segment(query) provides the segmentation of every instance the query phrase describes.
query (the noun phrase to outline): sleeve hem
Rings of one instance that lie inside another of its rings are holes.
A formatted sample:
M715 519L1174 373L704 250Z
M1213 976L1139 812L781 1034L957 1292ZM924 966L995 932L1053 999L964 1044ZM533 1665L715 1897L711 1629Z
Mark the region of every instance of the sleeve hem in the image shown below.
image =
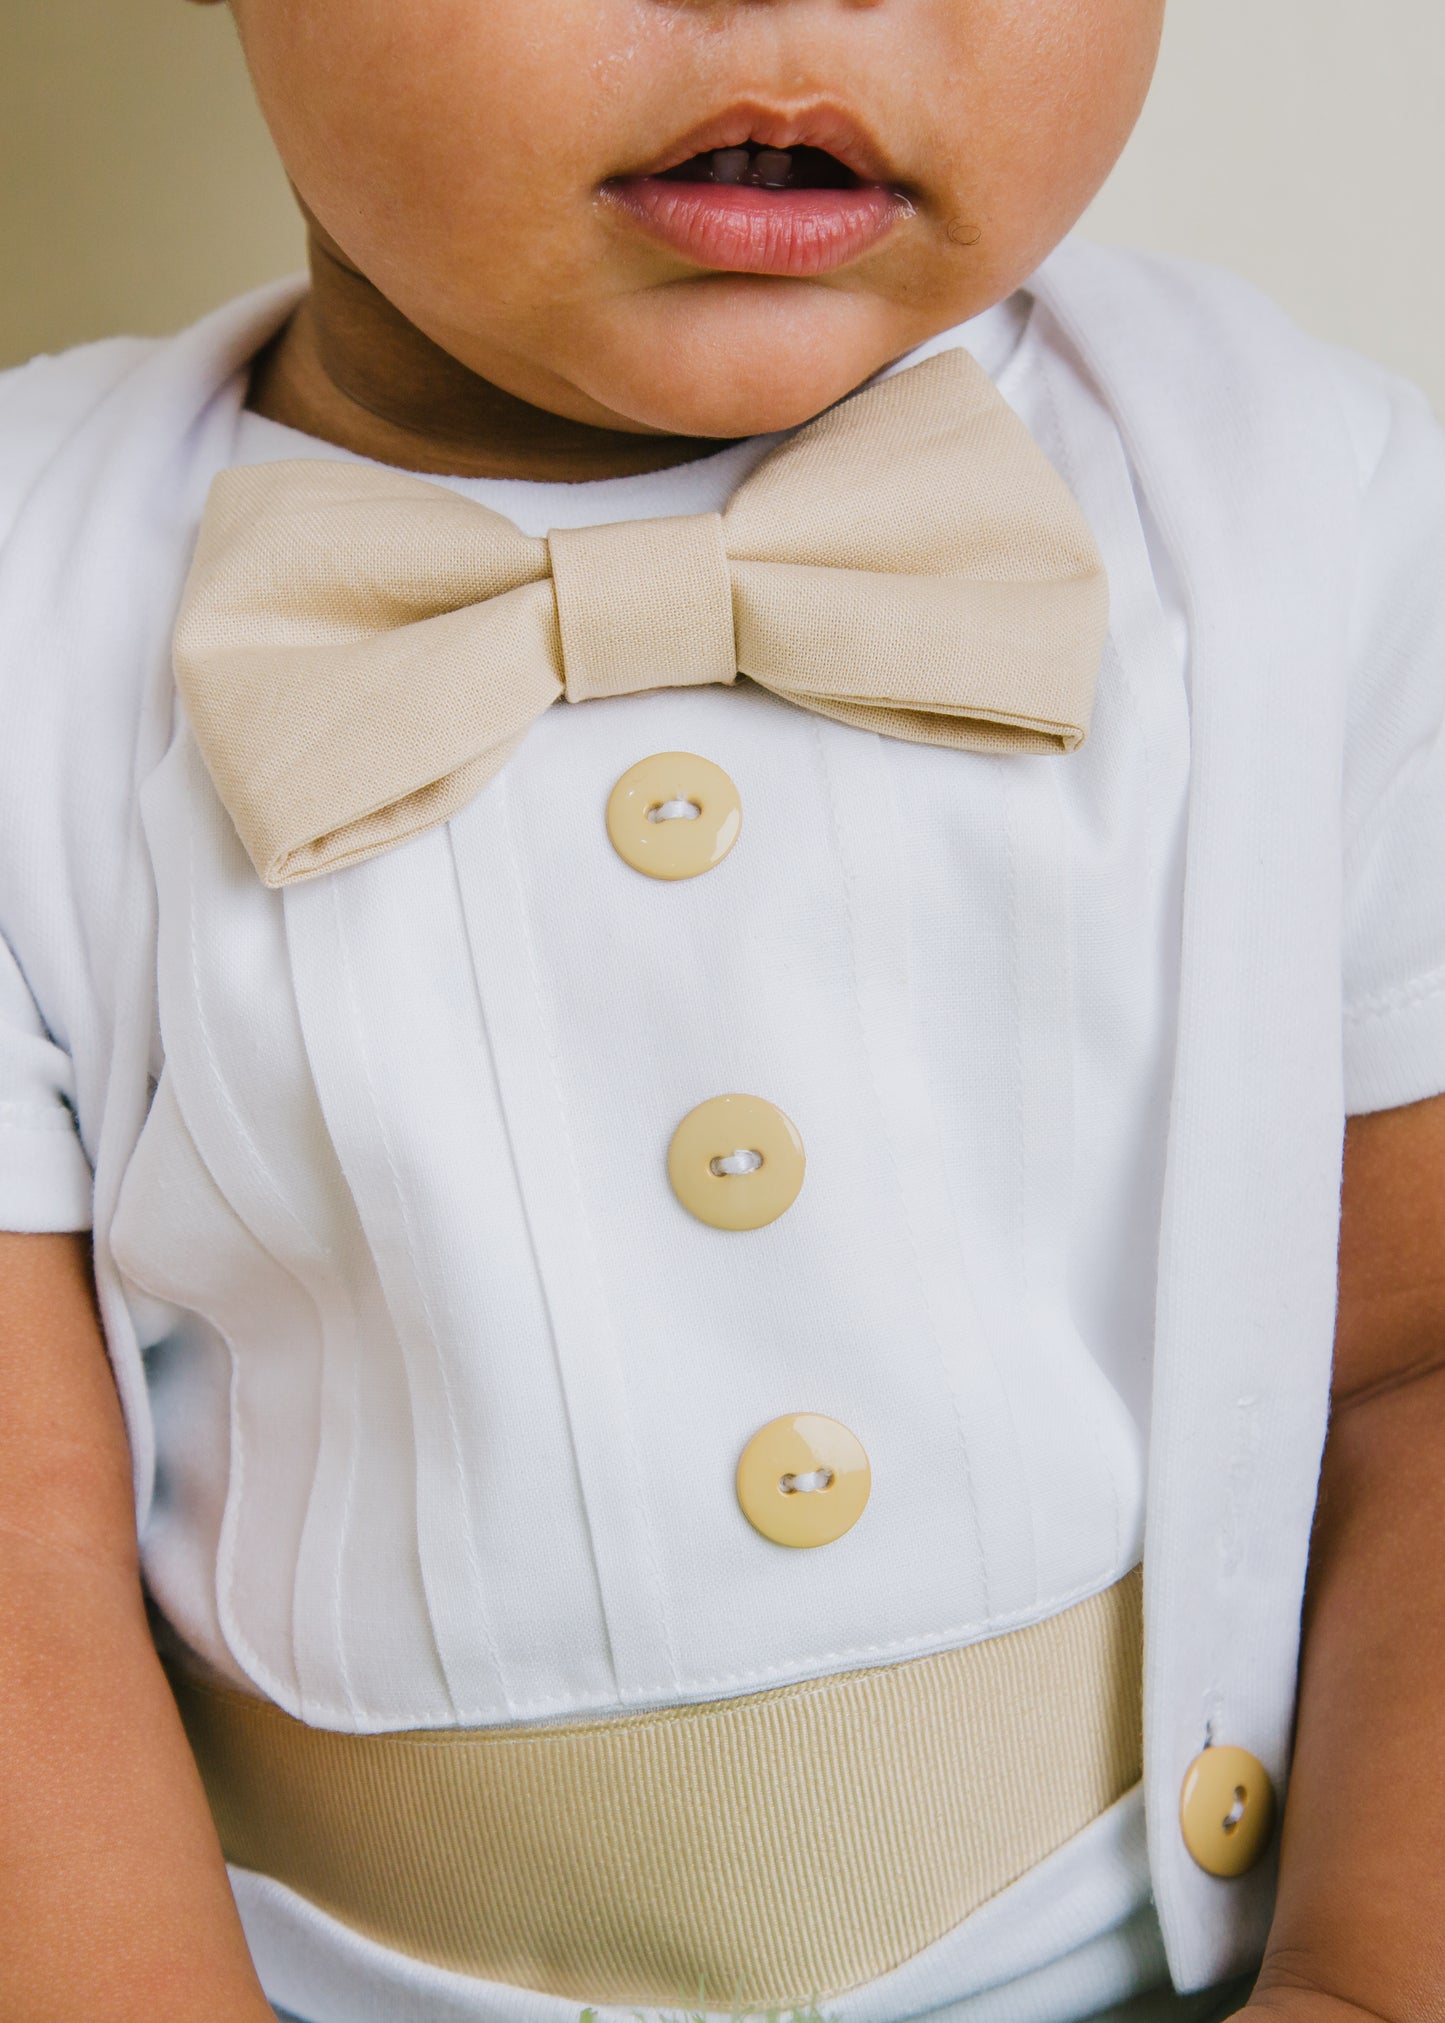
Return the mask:
M1445 975L1439 972L1394 994L1388 1006L1374 999L1346 1012L1344 1031L1345 1110L1351 1116L1406 1106L1445 1093Z
M45 1234L82 1232L91 1228L93 1185L91 1169L74 1128L27 1128L23 1126L0 1129L0 1229L10 1233Z

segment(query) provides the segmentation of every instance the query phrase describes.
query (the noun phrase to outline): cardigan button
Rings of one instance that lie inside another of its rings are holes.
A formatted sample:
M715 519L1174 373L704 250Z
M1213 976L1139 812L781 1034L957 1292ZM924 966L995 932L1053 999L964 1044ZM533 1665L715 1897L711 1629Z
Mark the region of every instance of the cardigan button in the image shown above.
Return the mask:
M720 1230L753 1230L775 1221L793 1204L804 1182L805 1158L801 1137L792 1122L773 1104L755 1096L738 1094L715 1097L694 1108L677 1127L668 1150L668 1176L678 1200L697 1219Z
M629 867L651 878L671 881L693 878L716 867L734 846L741 827L740 793L727 773L706 759L690 753L670 752L652 755L633 766L615 783L605 812L609 839Z
M871 1473L866 1453L854 1434L834 1419L803 1412L776 1418L755 1434L744 1449L737 1468L736 1491L740 1507L753 1528L772 1542L792 1548L811 1548L834 1542L855 1525L869 1499Z
M1210 1875L1228 1879L1242 1876L1256 1865L1269 1844L1274 1824L1276 1805L1273 1783L1263 1765L1252 1754L1231 1745L1206 1748L1188 1768L1181 1791L1180 1816L1184 1844L1195 1862Z

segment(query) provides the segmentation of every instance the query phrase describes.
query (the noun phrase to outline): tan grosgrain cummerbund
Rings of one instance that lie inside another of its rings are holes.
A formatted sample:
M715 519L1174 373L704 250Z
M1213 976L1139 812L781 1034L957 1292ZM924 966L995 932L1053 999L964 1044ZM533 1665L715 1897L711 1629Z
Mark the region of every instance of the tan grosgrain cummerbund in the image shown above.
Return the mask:
M966 1648L719 1702L567 1725L356 1736L311 1728L261 1701L178 1674L173 1681L229 1861L274 1878L383 1945L480 1978L596 2003L762 2008L804 2004L867 1981L903 1963L1074 1835L1125 1793L1141 1774L1142 1577L1135 1574L1049 1620Z

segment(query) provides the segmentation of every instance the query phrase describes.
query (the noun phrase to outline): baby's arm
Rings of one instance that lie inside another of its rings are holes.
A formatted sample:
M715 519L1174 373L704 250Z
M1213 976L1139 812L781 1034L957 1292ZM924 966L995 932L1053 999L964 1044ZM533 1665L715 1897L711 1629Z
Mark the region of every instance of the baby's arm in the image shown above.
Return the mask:
M1251 2009L1299 2023L1358 2023L1359 2012L1395 2023L1438 2023L1445 2014L1445 1096L1406 1108L1351 1120L1347 1133L1333 1414L1312 1558L1295 1762L1285 1823L1280 1895L1265 1968Z
M78 1237L0 1235L0 2016L54 2023L272 2023L252 1969L199 1780L148 1633L140 1585L126 1441L90 1293L85 1242Z

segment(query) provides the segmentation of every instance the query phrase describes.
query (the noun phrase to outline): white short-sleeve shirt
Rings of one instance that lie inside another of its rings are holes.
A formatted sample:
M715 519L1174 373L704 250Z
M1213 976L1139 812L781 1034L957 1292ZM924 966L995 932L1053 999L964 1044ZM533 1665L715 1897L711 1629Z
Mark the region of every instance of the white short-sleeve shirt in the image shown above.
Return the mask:
M348 871L276 894L256 881L180 713L159 722L155 671L209 474L230 463L341 453L239 412L232 386L176 448L175 523L132 530L148 593L114 582L135 679L105 689L87 636L51 642L61 680L0 666L8 731L0 766L0 1217L20 1230L87 1226L90 1160L101 1159L113 1333L128 1324L141 1357L124 1392L139 1453L154 1452L142 1544L150 1591L177 1634L221 1675L316 1724L358 1732L589 1717L714 1698L958 1646L1040 1620L1115 1582L1142 1554L1161 1247L1179 1028L1196 618L1125 430L1062 325L1025 296L931 345L969 344L1077 494L1106 560L1113 617L1089 741L1070 759L985 757L893 742L822 720L749 687L665 691L547 712L500 775L446 826ZM1432 426L1362 367L1338 369L1365 510L1342 790L1343 859L1303 901L1340 912L1343 1103L1378 1109L1445 1090L1445 593L1421 576L1445 466ZM1137 1801L980 1913L898 1985L862 1992L837 2014L883 2023L935 2010L986 2020L993 1982L1010 1985L1000 2015L1082 2017L1164 1978ZM327 2023L379 1987L394 2018L562 2018L567 2006L464 1985L358 1943L273 1885L240 1880L249 1929L277 1997ZM826 1412L865 1441L875 1482L867 1523L824 1555L769 1553L737 1509L732 1473L747 1436L787 1410ZM729 1091L765 1096L797 1124L809 1165L795 1208L745 1242L690 1219L667 1185L668 1139L693 1105ZM713 872L674 885L638 877L609 845L602 813L615 780L648 753L682 749L725 768L743 803L741 840ZM529 531L718 508L768 443L651 476L575 487L447 480ZM144 1023L145 1096L113 1097L115 1030ZM0 421L51 474L67 447L15 422L18 380L0 381ZM115 869L134 849L150 893L126 915ZM93 437L125 395L122 376L75 428ZM1268 817L1290 821L1288 752ZM1238 877L1255 875L1252 838L1239 837Z

